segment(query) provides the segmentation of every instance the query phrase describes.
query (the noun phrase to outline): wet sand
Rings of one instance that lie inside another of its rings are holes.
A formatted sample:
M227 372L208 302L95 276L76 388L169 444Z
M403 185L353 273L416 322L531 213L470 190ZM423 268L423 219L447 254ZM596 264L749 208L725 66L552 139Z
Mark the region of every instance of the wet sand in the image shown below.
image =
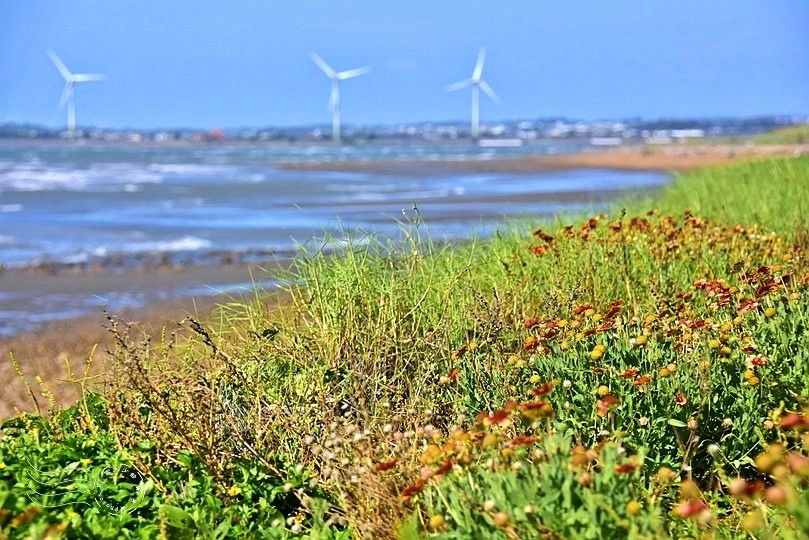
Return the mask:
M539 156L525 156L509 159L441 162L331 163L288 165L290 169L364 170L379 173L433 173L444 171L523 173L576 168L593 168L664 171L683 171L703 166L770 157L809 154L809 145L727 146L705 146L675 145L660 147L632 147L578 154ZM15 410L32 411L34 406L21 379L16 374L8 357L13 353L37 396L40 406L46 410L47 400L41 396L34 377L40 375L60 403L70 403L76 400L76 391L66 381L65 357L70 360L74 372L81 373L86 359L97 343L96 371L102 367L106 349L112 345L112 336L105 327L108 322L101 307L94 315L50 323L38 331L0 339L0 380L4 381L0 395L0 419L13 415ZM269 279L267 268L242 264L227 264L168 268L163 267L30 269L8 270L0 273L0 290L20 292L31 290L68 291L72 293L128 289L148 292L191 283L205 284L262 282ZM209 295L195 298L153 301L144 308L114 312L124 320L138 322L139 327L158 336L164 326L169 332L177 328L177 322L191 314L204 320L218 305L230 301L233 297Z
M809 154L809 145L683 145L631 146L571 154L530 155L505 158L435 161L404 161L328 162L283 164L281 168L295 170L365 171L380 174L421 174L448 172L514 173L528 173L545 171L586 168L643 171L685 171L711 165L720 165L740 161Z

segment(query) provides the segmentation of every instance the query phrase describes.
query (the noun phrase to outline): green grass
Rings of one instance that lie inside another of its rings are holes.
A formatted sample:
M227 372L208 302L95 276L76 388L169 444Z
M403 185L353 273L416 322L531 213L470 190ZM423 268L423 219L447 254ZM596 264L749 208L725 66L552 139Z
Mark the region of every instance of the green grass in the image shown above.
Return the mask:
M761 537L799 537L809 530L805 458L809 441L778 423L790 411L798 419L809 398L809 334L807 328L809 275L803 219L809 196L809 158L796 158L706 169L678 178L653 201L633 202L590 220L566 217L542 230L515 224L488 238L450 247L434 243L416 211L402 224L410 237L399 244L360 237L338 257L314 250L303 255L283 278L290 285L279 305L265 299L227 305L207 325L190 320L184 334L146 339L121 323L104 394L46 421L26 416L7 425L0 440L0 532L14 538L57 530L70 538L88 535L262 537L441 537L445 538L584 537L744 537L759 526ZM34 457L47 478L80 486L58 499L75 514L55 509L24 484ZM127 483L103 470L137 470L143 481ZM98 506L98 498L128 504L126 516Z
M803 125L793 126L774 130L757 135L752 139L754 143L761 144L804 144L809 143L809 123Z

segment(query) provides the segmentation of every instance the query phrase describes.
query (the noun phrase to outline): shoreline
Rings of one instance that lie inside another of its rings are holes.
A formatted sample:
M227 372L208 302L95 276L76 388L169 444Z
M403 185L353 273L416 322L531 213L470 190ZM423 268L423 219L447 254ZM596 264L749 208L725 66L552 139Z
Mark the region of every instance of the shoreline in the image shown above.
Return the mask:
M146 295L152 294L146 305L134 309L110 306L110 312L126 321L137 321L139 327L153 331L167 327L168 333L177 328L176 322L190 314L205 320L219 305L235 300L230 294L216 295L216 284L256 283L256 277L272 281L273 270L286 263L280 260L265 264L240 261L185 265L102 267L45 267L7 268L0 271L0 288L24 298L26 290L80 293L90 291L127 289ZM354 171L399 174L431 174L443 172L498 173L526 174L578 168L676 172L746 160L809 154L809 145L709 146L678 145L655 147L629 147L584 153L517 157L504 159L433 162L356 162L301 164L280 167L284 169ZM13 353L34 392L39 394L33 377L42 376L59 404L75 401L75 391L66 381L65 357L69 358L75 373L80 376L87 357L95 344L99 344L96 355L97 368L103 364L104 350L112 344L112 335L104 328L107 320L100 305L94 313L46 323L39 329L0 338L0 374L7 382L0 401L0 420L14 414L14 407L30 412L33 408L24 385L9 360ZM210 288L209 294L162 298L153 293L190 284ZM47 399L38 396L41 407L47 404Z
M475 173L510 173L521 174L584 168L642 171L677 172L691 170L706 166L727 164L740 161L809 154L809 145L699 145L682 144L678 145L642 146L628 146L588 152L536 155L524 155L489 159L372 161L357 161L278 164L278 168L284 170L351 172L368 172L378 174L418 174L466 172Z

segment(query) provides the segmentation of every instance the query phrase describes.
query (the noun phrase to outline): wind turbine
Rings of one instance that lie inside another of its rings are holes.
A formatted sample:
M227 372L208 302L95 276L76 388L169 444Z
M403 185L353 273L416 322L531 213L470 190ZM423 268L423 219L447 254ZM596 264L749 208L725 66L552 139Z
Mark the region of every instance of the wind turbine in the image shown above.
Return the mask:
M313 62L323 71L325 75L331 79L331 89L329 105L332 115L332 136L334 142L340 142L340 82L352 78L368 73L372 70L367 67L357 68L345 71L337 72L333 69L319 56L313 52L309 54Z
M449 92L459 90L467 87L471 87L471 135L473 139L478 139L479 135L480 113L480 89L495 103L499 103L500 99L486 81L482 79L482 74L486 53L486 48L482 47L479 52L478 58L471 77L467 79L454 83L444 89Z
M99 74L75 74L70 71L56 54L53 50L49 50L48 55L58 70L65 80L65 85L57 108L59 110L67 104L68 110L67 109L68 117L67 122L69 138L74 138L76 131L76 120L74 94L74 88L76 83L80 83L103 80L106 76Z

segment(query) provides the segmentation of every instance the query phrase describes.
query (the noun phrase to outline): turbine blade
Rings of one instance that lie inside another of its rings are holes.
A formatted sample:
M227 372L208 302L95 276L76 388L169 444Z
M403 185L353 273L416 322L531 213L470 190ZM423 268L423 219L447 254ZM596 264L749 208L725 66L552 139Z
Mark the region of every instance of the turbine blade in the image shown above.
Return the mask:
M470 79L466 79L449 85L445 87L445 91L450 92L459 90L467 87L473 84L473 81Z
M72 74L58 56L53 50L48 50L48 55L55 66L66 81L72 77Z
M72 76L72 82L86 82L106 80L106 76L102 74L76 74Z
M481 89L492 101L499 104L501 100L485 80L481 80L478 84Z
M344 80L352 78L366 74L371 71L371 67L363 67L344 71L335 74L339 80Z
M486 47L481 47L474 70L473 69L472 79L475 81L479 81L481 78L486 55Z
M315 52L310 53L310 57L315 64L330 78L337 78L337 73L319 56Z
M57 110L61 110L65 105L69 99L70 93L70 83L67 83L64 88L57 106Z

